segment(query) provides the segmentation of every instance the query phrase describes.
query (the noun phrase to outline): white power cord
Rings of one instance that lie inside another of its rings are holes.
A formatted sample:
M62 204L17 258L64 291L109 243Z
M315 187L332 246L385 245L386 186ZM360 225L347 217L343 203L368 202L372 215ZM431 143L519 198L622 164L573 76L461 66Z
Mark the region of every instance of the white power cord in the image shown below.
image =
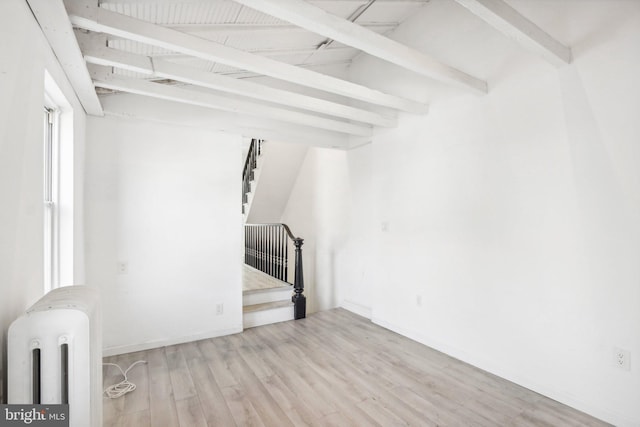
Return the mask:
M112 363L103 363L103 365L109 365L117 367L123 375L124 380L119 383L109 386L104 391L105 395L111 399L118 398L136 389L136 385L128 381L127 374L134 366L140 363L148 363L144 360L140 360L135 362L131 365L124 372L119 365Z

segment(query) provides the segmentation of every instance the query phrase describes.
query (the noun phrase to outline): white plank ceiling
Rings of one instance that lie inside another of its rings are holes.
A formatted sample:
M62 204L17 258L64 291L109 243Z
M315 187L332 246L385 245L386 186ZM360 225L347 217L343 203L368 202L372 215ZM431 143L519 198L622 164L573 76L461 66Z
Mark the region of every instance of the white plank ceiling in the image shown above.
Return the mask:
M249 119L271 120L274 124L268 132L272 136L274 128L291 126L336 135L336 140L346 141L352 137L360 143L370 137L375 126L395 126L397 110L426 115L428 108L424 100L404 98L322 73L326 67L345 69L358 54L375 56L445 85L457 86L481 96L488 91L486 82L442 62L428 54L400 44L388 37L404 21L428 4L430 0L67 0L27 0L54 51L59 59L87 113L123 115L121 111L102 110L103 99L125 93L204 108ZM490 25L557 65L570 61L571 51L501 0L456 0ZM263 76L286 82L286 89L265 85ZM257 133L261 128L248 126ZM244 135L259 138L263 135Z

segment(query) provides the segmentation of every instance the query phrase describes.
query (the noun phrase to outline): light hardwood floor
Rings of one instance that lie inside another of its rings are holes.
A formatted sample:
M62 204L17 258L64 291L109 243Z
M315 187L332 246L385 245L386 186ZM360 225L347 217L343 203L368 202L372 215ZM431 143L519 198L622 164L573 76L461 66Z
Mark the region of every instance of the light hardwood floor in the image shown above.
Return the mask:
M240 334L106 358L105 362L117 363L125 369L134 361L147 360L146 364L137 365L129 372L129 379L138 386L136 390L117 400L104 399L104 426L179 426L186 427L209 426L401 426L603 426L607 424L514 384L477 369L373 324L367 320L342 309L336 309L310 315L307 319L252 328ZM105 387L121 380L116 367L104 367Z

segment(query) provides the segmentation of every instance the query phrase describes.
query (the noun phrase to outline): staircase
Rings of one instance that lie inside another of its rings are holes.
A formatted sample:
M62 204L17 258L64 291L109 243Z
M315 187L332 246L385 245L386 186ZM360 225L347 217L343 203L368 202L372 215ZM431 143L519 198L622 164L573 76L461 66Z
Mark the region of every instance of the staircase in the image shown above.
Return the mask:
M306 299L303 293L304 286L303 281L301 247L304 240L294 236L286 224L245 224L245 253L243 271L243 328L249 328L284 321L304 318L306 314ZM243 218L246 223L255 196L256 182L260 173L259 168L261 164L262 141L252 140L243 171Z
M246 223L270 223L279 222L285 212L291 194L307 154L309 147L304 144L290 144L273 141L258 141L253 142L254 149L249 146L248 158L245 162L245 170L243 177L244 218ZM249 167L255 165L253 169Z
M261 155L263 141L254 139L251 142L246 158L243 170L242 211L244 222L246 222L253 200L259 175L262 156Z
M292 299L292 288L289 283L283 282L245 264L243 272L243 325L245 329L257 326L295 319L294 318L294 309Z

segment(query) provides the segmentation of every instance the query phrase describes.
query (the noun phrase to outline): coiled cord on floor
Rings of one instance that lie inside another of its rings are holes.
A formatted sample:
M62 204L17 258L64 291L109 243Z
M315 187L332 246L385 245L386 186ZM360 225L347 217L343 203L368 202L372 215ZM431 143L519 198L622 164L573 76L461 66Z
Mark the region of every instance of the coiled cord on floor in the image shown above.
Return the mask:
M105 389L104 392L108 398L113 399L118 398L136 389L136 385L129 381L127 377L128 372L136 365L140 363L148 363L144 360L140 360L135 362L131 365L124 372L120 366L114 363L103 363L103 365L109 365L117 367L123 375L124 380L116 384L110 386Z

